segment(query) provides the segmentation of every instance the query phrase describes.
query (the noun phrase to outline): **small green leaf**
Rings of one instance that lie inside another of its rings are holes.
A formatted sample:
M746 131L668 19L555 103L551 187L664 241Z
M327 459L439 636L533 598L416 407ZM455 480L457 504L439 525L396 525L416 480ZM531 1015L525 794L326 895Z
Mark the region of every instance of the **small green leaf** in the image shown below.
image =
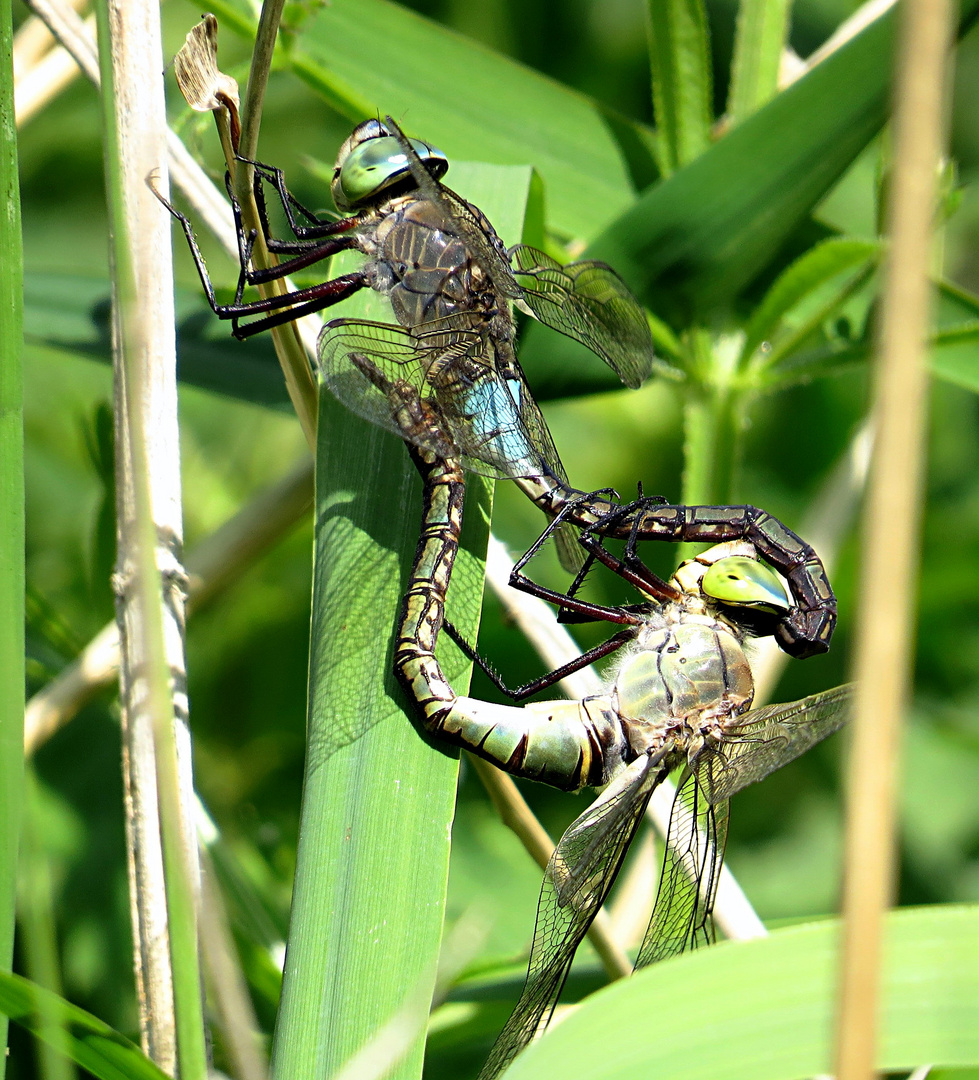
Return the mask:
M166 1075L130 1040L81 1008L19 976L0 971L0 1011L42 1039L51 1039L51 1044L101 1080L167 1080Z
M868 265L878 257L881 245L872 242L845 238L827 240L815 246L789 266L775 281L752 316L746 329L746 337L739 363L744 364L764 342L774 340L782 322L794 308L826 284L848 271L855 271ZM843 292L850 278L846 282L840 281L839 292Z
M937 333L932 341L930 353L930 368L933 375L955 385L979 394L979 320Z

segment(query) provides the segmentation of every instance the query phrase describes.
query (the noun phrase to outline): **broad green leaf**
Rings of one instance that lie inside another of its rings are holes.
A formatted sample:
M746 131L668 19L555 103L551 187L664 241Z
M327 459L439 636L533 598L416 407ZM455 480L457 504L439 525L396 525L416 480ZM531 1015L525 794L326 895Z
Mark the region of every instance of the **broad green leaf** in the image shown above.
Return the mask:
M391 671L394 633L420 526L420 487L401 441L349 413L324 388L319 421L307 756L300 841L287 963L273 1054L273 1076L330 1076L412 997L430 1001L444 913L450 827L454 808L458 756L422 738ZM476 639L492 487L480 478L469 478L463 548L457 561L449 597L449 615L470 641ZM483 166L459 170L464 193L476 195L511 244L520 235L531 170ZM470 664L444 636L439 651L445 672L460 693L468 686ZM344 314L390 319L387 301L373 293L356 297ZM420 1074L424 1038L423 1024L411 1040L410 1051L390 1075L408 1077Z
M732 124L740 123L777 94L780 65L788 31L790 0L740 0L731 73L731 81L727 105L727 117Z
M789 266L775 281L752 316L746 329L746 336L739 363L745 363L763 343L774 338L783 320L796 306L838 276L866 265L877 258L881 247L876 243L843 237L828 240L815 246ZM846 282L840 282L840 290L844 289Z
M610 262L654 312L681 326L728 303L767 263L882 126L887 116L895 12L891 10L690 164L648 191L591 246L587 254ZM965 0L962 6L962 28L979 10L979 0Z
M887 116L895 12L891 10L692 162L649 190L590 246L585 255L609 262L656 315L680 329L715 319L760 272L769 266L818 203L881 128ZM595 361L592 365L583 349L530 326L522 350L535 392L556 397L571 371L589 379L594 390L614 388L614 376ZM979 0L963 0L958 31L963 34L979 11Z
M649 0L647 14L654 109L658 136L658 157L661 173L666 176L698 157L710 144L712 114L712 72L706 13L701 0Z
M651 133L641 125L612 114L592 100L524 66L386 0L336 0L319 8L296 36L287 54L293 70L353 122L388 112L404 124L409 134L434 141L451 159L472 159L499 164L534 164L546 184L549 224L561 234L589 238L632 203L636 186L650 182L657 173L650 153Z
M566 1080L746 1080L778 1080L829 1073L832 1066L832 1025L838 964L838 924L835 920L779 931L764 939L722 945L659 964L603 989L520 1056L505 1074L508 1080L557 1075ZM975 905L896 910L888 916L880 1037L876 1066L883 1071L907 1070L927 1061L954 1067L979 1064L979 1027L974 1020L979 993L979 910ZM628 1033L610 1043L611 1032Z
M166 1075L132 1042L94 1016L24 978L5 972L0 972L0 1012L19 1023L40 1038L52 1038L51 1044L101 1080L166 1080Z

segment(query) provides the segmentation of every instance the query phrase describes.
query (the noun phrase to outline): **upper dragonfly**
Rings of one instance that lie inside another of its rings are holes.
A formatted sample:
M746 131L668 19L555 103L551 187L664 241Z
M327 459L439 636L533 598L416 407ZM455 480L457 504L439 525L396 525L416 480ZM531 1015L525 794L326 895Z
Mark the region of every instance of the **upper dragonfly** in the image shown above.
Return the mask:
M570 486L547 427L516 358L514 305L584 344L604 359L629 386L638 386L650 371L654 353L645 314L619 277L604 263L588 260L563 266L541 252L521 244L507 250L484 214L440 182L449 165L444 155L430 144L407 138L391 117L360 123L339 151L331 189L338 209L351 215L340 220L322 221L290 195L281 170L255 162L255 192L268 250L289 258L272 269L249 269L254 238L246 233L233 195L242 267L234 303L218 305L188 219L173 211L184 227L210 304L219 317L232 320L233 333L241 339L331 305L367 286L388 297L398 324L339 318L327 324L317 344L321 378L351 410L402 436L384 387L396 384L439 412L439 442L423 430L411 437L420 448L457 460L474 473L513 479L538 506L567 524L622 538L720 541L746 539L788 580L795 603L776 632L780 646L796 656L826 651L836 622L835 598L819 559L808 545L770 516L754 507L678 507L645 498L623 507L603 493L586 494ZM348 248L361 251L367 259L361 269L292 293L243 303L244 286L268 282ZM266 184L275 189L295 239L283 240L272 236L264 195ZM647 581L664 600L677 592L667 582Z
M317 347L326 383L351 410L395 432L384 398L348 359L353 353L367 356L387 373L413 381L422 397L436 396L466 468L493 477L551 476L566 483L564 468L516 358L513 305L580 342L602 357L629 387L638 387L651 371L654 350L645 314L620 278L606 264L589 259L564 266L534 248L519 244L508 250L482 212L439 182L449 167L447 157L433 145L406 136L391 118L361 122L339 150L331 190L338 210L351 216L323 221L292 197L280 169L254 162L259 213L269 250L290 258L271 269L249 269L254 240L242 228L240 210L232 197L240 239L242 270L234 303L218 305L188 221L179 213L212 308L219 317L231 320L235 337L244 338L334 304L368 286L388 298L398 325L342 318L327 325ZM242 302L244 286L266 283L350 248L367 256L361 269L304 289L252 302ZM265 182L277 191L295 240L272 237L264 196Z

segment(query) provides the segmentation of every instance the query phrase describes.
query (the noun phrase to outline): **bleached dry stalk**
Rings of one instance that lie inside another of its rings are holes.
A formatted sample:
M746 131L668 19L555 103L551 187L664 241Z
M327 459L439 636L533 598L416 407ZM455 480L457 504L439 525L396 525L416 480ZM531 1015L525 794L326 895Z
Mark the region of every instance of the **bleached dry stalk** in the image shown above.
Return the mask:
M111 0L100 10L101 62L106 148L106 176L112 239L118 560L113 580L121 645L120 688L123 719L124 766L134 947L144 1049L166 1072L197 1080L206 1074L196 920L199 880L194 828L184 649L184 573L180 562L182 544L172 271L169 256L169 218L146 184L152 174L166 187L166 129L162 77L163 64L158 9L154 3Z

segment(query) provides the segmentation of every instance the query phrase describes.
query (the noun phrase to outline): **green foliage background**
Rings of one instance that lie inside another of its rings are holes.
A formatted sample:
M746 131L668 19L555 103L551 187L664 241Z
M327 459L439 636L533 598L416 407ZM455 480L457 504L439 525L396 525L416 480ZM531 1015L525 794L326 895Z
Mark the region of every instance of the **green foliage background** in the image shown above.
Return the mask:
M29 345L26 366L29 689L39 689L113 614L108 580L114 553L109 369L100 343L74 316L108 291L98 109L93 89L79 80L24 129L20 146ZM217 853L259 1018L270 1031L279 989L273 957L285 939L300 808L309 622L311 524L307 522L189 624L189 674L198 788L222 835ZM979 363L974 339L935 361L946 376L933 384L914 715L906 736L901 808L900 904L979 900L979 487ZM36 856L51 872L64 995L135 1038L117 723L114 701L105 694L36 753L37 784L30 805ZM592 97L609 131L652 122L643 5L619 0L554 4L541 0L417 3L420 13ZM208 349L188 332L185 366L216 381L255 378L254 404L187 384L181 397L186 538L190 547L307 452L296 422L262 378L268 347ZM832 913L837 905L840 844L839 738L737 797L727 860L762 916L774 924ZM835 374L752 399L739 465L725 484L731 499L763 506L796 528L866 412L866 369L858 348ZM553 399L544 409L572 481L584 490L610 486L683 498L683 398L669 378L654 379L643 389ZM476 778L463 763L452 851L447 916L451 922L478 899L492 912L491 932L476 967L518 959L530 936L540 873L496 818ZM284 167L298 197L315 208L329 203L321 177L352 126L349 99L282 65L271 79L260 156ZM957 207L943 228L943 274L962 290L979 294L979 34L972 32L958 49L951 145L958 169ZM524 162L541 168L545 219L555 241L582 247L628 205L621 177L575 188L574 156L605 153L570 125L558 150L541 141ZM377 85L369 88L410 130L458 156L479 160L484 118L467 112L465 85L441 125L417 127L440 57L412 52L407 41L377 38ZM817 209L809 238L839 232L869 242L877 238L879 179L886 136L868 147ZM831 655L789 666L776 695L786 701L845 679L857 545L851 529L833 578L843 615ZM449 1005L430 1036L429 1076L469 1076L506 1008L485 1008L467 1029ZM540 673L528 647L487 596L479 646L512 685ZM843 0L800 0L793 8L791 42L802 56L816 48L855 6ZM500 484L492 527L516 552L527 547L542 523L518 492ZM709 3L715 113L722 112L731 59L735 4ZM865 290L813 333L822 341L859 341L872 298ZM521 135L513 86L501 86L500 128L486 131L486 160L514 164L499 147ZM583 801L527 785L526 795L554 835L585 807ZM357 65L356 25L341 33L346 5L325 12L339 30L315 60ZM174 92L172 115L187 140L217 169L211 121L183 114ZM244 82L249 42L231 32L231 11L225 13L221 64ZM748 315L789 254L744 288L720 329ZM168 54L175 52L200 9L179 0L165 9ZM29 1037L14 1029L7 1075L17 1080L38 1075ZM185 310L200 311L191 261L177 250ZM528 346L530 382L558 392L561 382ZM629 179L641 188L655 181L651 155L636 153ZM235 268L205 243L215 280L231 285ZM286 17L298 28L319 14L299 5ZM628 599L615 585L594 582L606 600ZM586 955L578 987L596 982ZM491 685L476 676L473 694L493 697ZM665 570L676 553L661 552L652 561ZM979 303L955 300L975 318ZM559 584L556 565L540 572Z

